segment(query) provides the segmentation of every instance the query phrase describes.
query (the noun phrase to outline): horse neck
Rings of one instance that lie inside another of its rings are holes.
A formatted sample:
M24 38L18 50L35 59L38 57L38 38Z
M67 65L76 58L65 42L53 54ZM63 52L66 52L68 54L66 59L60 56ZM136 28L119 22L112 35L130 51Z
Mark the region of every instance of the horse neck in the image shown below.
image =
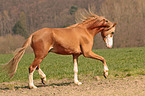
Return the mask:
M86 21L81 24L84 28L86 28L89 33L90 34L94 37L96 34L100 32L99 28L98 31L96 28L92 29L89 28L90 24L91 25L99 19L93 19L91 20Z
M93 29L87 29L88 31L92 36L93 37L100 32L102 31L99 29L95 29L97 28Z

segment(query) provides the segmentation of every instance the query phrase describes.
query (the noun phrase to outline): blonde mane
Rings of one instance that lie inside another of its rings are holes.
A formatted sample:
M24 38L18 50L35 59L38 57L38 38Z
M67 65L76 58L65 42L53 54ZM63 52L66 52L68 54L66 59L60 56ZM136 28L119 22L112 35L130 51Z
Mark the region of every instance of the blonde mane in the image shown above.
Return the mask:
M65 28L71 28L84 24L82 25L87 24L97 19L99 21L103 20L103 19L107 21L105 22L109 23L106 25L110 26L110 29L113 25L114 24L107 19L101 16L99 16L93 13L96 13L93 11L89 8L88 7L88 11L85 9L78 9L76 13L75 14L75 18L76 24L71 25Z
M75 14L75 19L76 23L81 23L88 20L93 19L98 19L102 20L103 17L99 16L95 14L94 15L94 11L93 13L90 8L88 8L88 12L86 9L78 9L76 13Z

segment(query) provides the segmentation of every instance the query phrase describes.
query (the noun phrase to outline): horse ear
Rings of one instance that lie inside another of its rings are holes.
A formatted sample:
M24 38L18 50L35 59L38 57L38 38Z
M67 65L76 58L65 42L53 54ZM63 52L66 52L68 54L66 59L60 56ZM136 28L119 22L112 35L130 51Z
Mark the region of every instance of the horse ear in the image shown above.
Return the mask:
M117 23L115 23L114 22L113 27L117 25Z
M117 25L117 23L114 23L112 27L108 26L106 26L106 28L103 29L107 31L108 30L109 30Z

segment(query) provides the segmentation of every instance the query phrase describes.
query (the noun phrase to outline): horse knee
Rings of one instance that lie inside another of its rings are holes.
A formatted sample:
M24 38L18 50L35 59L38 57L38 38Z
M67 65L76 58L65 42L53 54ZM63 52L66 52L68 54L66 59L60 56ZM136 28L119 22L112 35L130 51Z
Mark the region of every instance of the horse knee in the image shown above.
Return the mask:
M41 63L42 59L35 58L35 59L29 68L29 73L33 72L35 69L39 69L39 64Z
M30 66L29 69L29 73L31 73L36 69L34 67Z

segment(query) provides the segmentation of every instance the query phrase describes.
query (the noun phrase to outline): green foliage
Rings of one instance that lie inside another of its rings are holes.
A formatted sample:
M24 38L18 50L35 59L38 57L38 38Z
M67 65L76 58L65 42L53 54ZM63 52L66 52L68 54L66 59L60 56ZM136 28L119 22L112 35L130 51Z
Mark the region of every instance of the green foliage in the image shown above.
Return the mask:
M78 7L74 6L71 6L70 11L71 16L73 14L77 11Z
M145 74L145 68L144 63L145 65L145 58L144 60L145 54L145 48L125 48L123 49L108 49L94 50L95 53L104 57L106 60L109 70L109 77L107 78L122 78L130 76L134 76L143 75ZM50 53L43 61L40 66L42 70L43 70L47 77L47 79L56 79L69 78L73 79L74 74L73 69L73 63L72 56L57 55L52 53ZM85 58L82 56L80 56L79 59L79 65L78 63L79 73L77 74L81 75L80 77L88 75L92 77L92 78L95 76L99 76L103 77L103 65L100 61L91 59L89 58ZM28 68L34 59L34 55L32 54L25 54L19 64L17 71L15 75L11 81L2 71L0 74L0 78L1 76L0 82L5 82L18 80L23 81L28 81ZM12 54L3 54L5 55L0 55L0 64L5 63L12 58ZM37 71L35 71L34 74L34 80L39 79L40 77Z
M20 16L20 20L16 22L15 26L13 28L13 32L14 34L18 34L25 37L26 39L28 36L27 29L26 16L24 12L21 12Z

